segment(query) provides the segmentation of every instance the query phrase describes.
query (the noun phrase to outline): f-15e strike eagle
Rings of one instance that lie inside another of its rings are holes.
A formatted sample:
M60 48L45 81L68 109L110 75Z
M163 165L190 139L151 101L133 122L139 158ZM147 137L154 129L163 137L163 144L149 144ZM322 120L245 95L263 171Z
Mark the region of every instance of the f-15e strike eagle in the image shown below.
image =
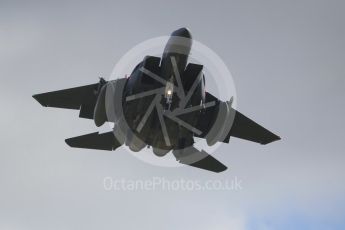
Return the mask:
M227 167L206 152L193 147L195 137L205 139L208 145L212 145L218 142L228 143L231 136L263 144L268 144L281 138L256 123L231 107L232 99L225 102L221 101L210 93L205 91L205 77L203 73L203 65L188 63L188 58L192 44L192 38L188 29L182 28L172 33L165 47L162 57L147 56L135 67L130 76L110 81L105 80L101 78L98 83L56 91L32 95L42 106L80 110L79 117L93 120L98 128L106 122L114 123L114 128L112 132L100 133L96 132L71 138L65 140L68 145L72 147L103 150L114 150L123 145L128 146L131 150L136 152L141 150L145 147L151 147L154 154L158 156L165 156L170 150L178 162L199 168L215 172L225 171Z

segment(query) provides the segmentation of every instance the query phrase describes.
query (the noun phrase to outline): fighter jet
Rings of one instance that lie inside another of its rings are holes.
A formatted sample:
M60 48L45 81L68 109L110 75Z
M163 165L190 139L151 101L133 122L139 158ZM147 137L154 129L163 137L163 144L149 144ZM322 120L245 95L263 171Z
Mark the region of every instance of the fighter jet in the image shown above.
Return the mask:
M229 143L230 137L235 137L263 144L268 144L281 138L234 109L232 105L232 98L225 102L218 99L205 89L206 81L202 65L187 62L193 42L190 31L184 27L172 33L165 47L161 57L147 56L137 65L129 76L107 81L102 78L98 83L73 88L32 95L42 106L79 110L79 117L94 120L95 125L99 127L106 123L113 124L113 131L102 133L96 132L66 139L66 143L71 147L112 151L123 145L128 146L130 150L137 152L146 147L151 148L154 154L160 157L171 152L179 163L215 172L222 172L228 168L203 150L199 150L193 146L197 137L205 140L209 146L214 145L218 142Z

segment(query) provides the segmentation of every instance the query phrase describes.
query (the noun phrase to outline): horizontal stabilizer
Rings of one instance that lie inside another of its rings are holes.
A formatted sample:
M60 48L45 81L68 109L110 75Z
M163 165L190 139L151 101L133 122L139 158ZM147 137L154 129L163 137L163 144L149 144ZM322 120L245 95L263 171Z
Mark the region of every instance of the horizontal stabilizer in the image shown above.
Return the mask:
M224 171L228 168L216 159L204 151L202 150L200 151L192 146L181 150L173 150L173 153L178 162L184 164L191 166L210 171L219 173L220 172Z
M114 135L113 132L102 133L94 132L96 133L92 133L80 136L70 138L65 140L66 143L71 147L80 148L93 149L102 150L106 150L110 151L114 150L120 146L122 145L117 141L117 140Z

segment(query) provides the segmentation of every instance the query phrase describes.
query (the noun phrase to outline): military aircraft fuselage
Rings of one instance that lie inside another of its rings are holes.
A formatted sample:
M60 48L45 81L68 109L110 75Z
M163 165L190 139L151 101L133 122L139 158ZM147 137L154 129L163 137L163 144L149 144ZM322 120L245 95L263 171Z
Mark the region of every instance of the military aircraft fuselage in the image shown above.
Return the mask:
M161 58L149 56L145 57L143 61L136 66L128 78L124 91L123 101L124 115L127 123L131 130L128 135L135 135L141 139L144 144L138 148L131 149L138 151L146 145L152 146L154 153L159 156L164 155L172 149L178 149L193 145L193 133L189 130L175 122L164 118L161 113L167 113L172 112L179 108L184 108L201 104L204 97L204 80L200 73L192 76L186 72L187 63L192 44L192 39L188 30L183 28L172 33L167 43ZM186 101L186 97L194 82L196 82L196 86L193 91L188 101ZM143 93L161 89L159 93L148 96L141 96ZM183 118L192 124L197 122L196 118L186 116ZM127 136L127 145L131 148L132 141L131 136ZM164 119L164 123L166 127L161 127L159 119ZM139 95L135 100L125 100L132 97L133 95ZM189 73L193 66L189 66L188 71ZM154 105L155 101L159 103Z

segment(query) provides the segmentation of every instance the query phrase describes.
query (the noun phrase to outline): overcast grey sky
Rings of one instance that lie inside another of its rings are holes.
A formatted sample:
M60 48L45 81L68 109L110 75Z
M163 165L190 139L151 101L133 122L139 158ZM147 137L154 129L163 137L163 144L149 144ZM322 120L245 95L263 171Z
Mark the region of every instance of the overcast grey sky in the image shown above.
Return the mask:
M345 187L344 181L345 77L345 3L339 0L289 1L113 1L0 1L0 99L2 108L0 118L1 129L0 174L0 229L18 230L131 229L340 229L344 229ZM65 138L97 131L92 121L79 119L77 112L42 107L32 98L32 94L97 82L99 76L107 78L118 60L133 46L149 38L166 35L183 26L187 26L195 38L215 51L229 67L236 84L238 109L282 137L281 141L264 146L236 139L218 149L214 156L230 167L225 173L215 174L189 167L163 168L144 163L123 150L107 152L69 148L64 142ZM243 189L239 191L140 191L132 192L103 190L103 178L106 177L145 180L156 177L172 180L183 178L187 180L232 180L236 177L242 180Z

